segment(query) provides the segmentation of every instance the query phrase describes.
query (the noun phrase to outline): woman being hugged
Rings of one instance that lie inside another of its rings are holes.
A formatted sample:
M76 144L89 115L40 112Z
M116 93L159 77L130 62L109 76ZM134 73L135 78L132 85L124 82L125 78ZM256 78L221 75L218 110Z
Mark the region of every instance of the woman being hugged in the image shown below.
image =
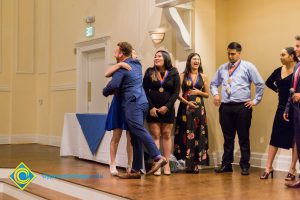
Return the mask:
M180 75L181 91L179 98L181 102L178 109L175 132L174 149L174 154L178 160L184 160L186 164L186 173L199 173L198 165L209 165L208 148L208 134L206 113L203 98L209 98L209 89L207 77L203 72L203 70L200 55L196 53L191 53L187 59L185 71Z
M127 167L126 172L130 172L131 170L132 163L133 157L133 149L132 147L130 134L128 130L127 123L126 125L124 114L121 107L121 98L117 95L119 94L115 94L112 100L109 110L106 122L105 130L109 131L113 130L113 134L110 145L110 171L111 175L118 175L118 172L116 166L116 155L118 147L122 133L122 130L126 130L127 144L126 148L127 152L128 159L128 163ZM131 69L130 65L124 62L120 62L116 64L107 69L105 73L105 77L111 77L118 69L123 68L127 70L131 70ZM132 51L132 58L136 59L137 58L136 53L133 49Z

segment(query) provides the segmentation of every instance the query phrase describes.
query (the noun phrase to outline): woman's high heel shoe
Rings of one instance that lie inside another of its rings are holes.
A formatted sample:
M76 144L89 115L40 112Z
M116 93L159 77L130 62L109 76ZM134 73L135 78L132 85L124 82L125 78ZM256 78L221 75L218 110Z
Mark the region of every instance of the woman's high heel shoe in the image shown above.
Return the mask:
M265 171L261 176L260 179L268 179L269 175L270 175L272 179L273 177L273 172L275 171L272 170L268 172Z
M169 165L168 164L164 166L164 171L163 169L164 175L171 175L171 170Z
M198 174L200 172L198 166L199 165L195 165L192 169L186 169L186 173Z
M290 172L289 171L285 179L287 181L291 181L295 180L297 172L296 173L296 168L292 173Z

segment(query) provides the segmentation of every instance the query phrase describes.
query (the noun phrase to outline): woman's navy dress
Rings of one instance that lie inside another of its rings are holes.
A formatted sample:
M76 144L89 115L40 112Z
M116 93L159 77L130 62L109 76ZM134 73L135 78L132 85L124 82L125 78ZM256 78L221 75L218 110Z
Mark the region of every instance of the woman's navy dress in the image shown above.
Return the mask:
M126 124L125 120L124 113L121 106L121 101L120 97L115 95L113 98L107 117L106 122L105 130L111 131L111 130L119 128L120 129L124 130L128 130L127 124Z
M283 115L287 101L290 95L289 90L291 87L292 78L292 74L282 79L281 75L282 67L280 67L275 70L274 71L267 80L266 83L267 87L279 94L278 95L279 102L273 124L272 132L271 136L270 145L281 148L288 149L293 147L293 143L294 135L292 121L287 122L283 119ZM292 120L292 113L290 113L290 117Z

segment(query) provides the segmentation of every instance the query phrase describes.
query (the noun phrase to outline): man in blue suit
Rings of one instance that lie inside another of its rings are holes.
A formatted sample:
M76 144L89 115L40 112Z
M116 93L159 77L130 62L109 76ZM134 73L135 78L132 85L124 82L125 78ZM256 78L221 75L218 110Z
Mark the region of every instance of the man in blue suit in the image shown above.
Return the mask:
M148 110L148 103L142 84L142 67L139 61L131 58L132 46L126 42L119 42L115 51L115 57L118 62L124 62L128 64L132 67L131 71L126 70L121 68L113 74L112 79L103 90L103 95L107 96L118 92L122 100L122 108L125 114L125 118L131 135L131 142L133 145L133 162L132 166L133 172L120 175L120 178L141 178L140 170L143 168L143 149L142 144L144 144L154 161L154 164L152 168L147 174L152 174L167 163L166 159L161 155L152 138L144 126L144 119Z
M299 162L300 160L300 62L298 62L295 67L294 70L292 81L292 85L290 91L291 96L290 97L285 110L284 116L283 116L286 121L289 121L289 111L292 110L293 114L293 116L291 120L293 120L294 132L295 140L297 148L298 158ZM295 50L297 57L300 57L300 36L295 37L296 41ZM293 188L300 188L300 178L298 181L294 182L285 183L286 186Z

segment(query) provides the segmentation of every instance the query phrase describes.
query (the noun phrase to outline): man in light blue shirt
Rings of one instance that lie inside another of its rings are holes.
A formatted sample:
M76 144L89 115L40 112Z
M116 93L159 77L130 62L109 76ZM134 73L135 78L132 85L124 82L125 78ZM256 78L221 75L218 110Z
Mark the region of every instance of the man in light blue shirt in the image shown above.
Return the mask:
M239 138L239 142L241 153L241 158L240 162L241 172L242 175L249 175L250 162L249 164L250 156L250 148L249 131L251 123L252 113L252 107L258 104L262 99L264 88L264 82L256 68L252 63L241 59L241 52L242 48L240 44L236 42L232 42L227 46L227 51L229 62L226 63L220 66L213 79L210 86L211 92L214 97L214 104L219 107L220 118L219 118L224 138L224 153L222 159L222 165L215 169L215 173L232 172L232 168L234 145L235 133L237 132ZM252 82L256 87L255 99L251 100L251 86ZM221 95L221 99L218 90L219 85L222 85Z

